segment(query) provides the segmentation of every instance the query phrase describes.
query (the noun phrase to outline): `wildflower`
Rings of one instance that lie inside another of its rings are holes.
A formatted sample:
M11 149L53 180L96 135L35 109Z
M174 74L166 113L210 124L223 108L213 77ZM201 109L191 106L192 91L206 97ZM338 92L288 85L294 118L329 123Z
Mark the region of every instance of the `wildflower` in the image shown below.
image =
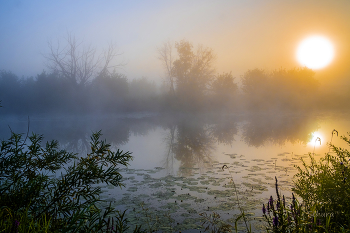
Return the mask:
M276 204L276 209L279 209L280 207L280 201L278 200Z
M264 203L263 206L262 210L263 214L266 214L266 211Z
M283 206L285 209L285 196L283 194Z
M278 226L278 218L276 215L273 219L273 226L276 227Z
M13 223L12 227L11 232L14 232L18 233L18 229L20 222L16 220L14 220Z
M340 162L340 165L343 165L343 162Z
M270 196L269 202L271 209L273 206L273 198L274 197Z
M291 223L291 219L289 213L287 213L287 218L289 225Z

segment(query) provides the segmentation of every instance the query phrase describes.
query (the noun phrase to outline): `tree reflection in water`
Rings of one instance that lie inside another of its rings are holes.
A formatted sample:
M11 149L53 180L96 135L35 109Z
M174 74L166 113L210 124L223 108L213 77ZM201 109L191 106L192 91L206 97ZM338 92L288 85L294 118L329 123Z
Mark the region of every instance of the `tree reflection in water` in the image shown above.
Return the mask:
M287 141L293 144L298 143L307 144L312 137L312 132L316 131L319 127L317 118L310 116L277 116L269 115L267 116L252 116L248 117L248 121L243 127L243 141L249 146L260 147L266 145L266 143L272 143L276 145L284 145Z
M215 149L215 142L227 144L231 144L237 132L236 122L231 119L223 118L209 119L204 119L204 117L189 117L191 118L182 119L178 121L174 121L172 124L168 124L169 133L165 138L166 147L167 147L166 157L164 161L164 166L170 174L174 174L174 163L176 160L180 162L179 176L188 176L193 175L194 170L190 168L198 168L201 170L211 167L213 160L212 156Z
M261 147L269 143L283 146L286 142L307 144L310 140L313 132L318 131L318 118L314 116L298 115L267 115L258 115L224 116L184 115L180 117L170 117L157 116L134 118L100 117L82 118L43 119L31 120L29 133L33 132L44 135L44 141L57 140L60 144L62 149L79 153L87 153L90 149L89 143L92 132L102 130L103 138L110 142L115 149L129 142L130 136L143 137L149 143L153 143L157 140L163 140L165 148L163 166L169 173L174 175L174 168L180 164L180 176L189 176L194 172L193 168L205 169L211 167L217 144L234 146L236 141L243 140L247 146ZM24 120L19 122L13 121L9 125L13 132L26 134L28 123ZM6 124L0 124L0 139L8 138L9 130ZM163 138L147 136L151 130L162 130L167 134Z

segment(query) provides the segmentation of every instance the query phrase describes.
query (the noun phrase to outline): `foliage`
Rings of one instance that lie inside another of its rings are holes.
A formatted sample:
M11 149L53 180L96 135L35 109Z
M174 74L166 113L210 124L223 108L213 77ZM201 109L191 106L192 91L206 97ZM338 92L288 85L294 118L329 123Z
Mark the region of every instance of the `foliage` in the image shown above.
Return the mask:
M329 224L325 227L321 225L321 221L317 214L316 208L306 208L305 205L299 203L293 193L293 197L291 203L287 203L283 194L282 198L278 188L278 181L276 177L275 178L276 181L275 186L276 194L277 198L275 200L271 195L269 200L266 205L266 207L264 203L262 210L263 214L268 225L266 230L269 232L281 233L290 232L324 232L325 229L329 231ZM329 217L328 220L329 223Z
M193 45L187 41L183 40L174 44L178 54L178 58L173 63L171 74L173 75L176 86L176 95L180 102L181 107L185 109L196 109L201 108L201 104L206 93L208 92L209 86L213 78L213 74L214 70L212 66L215 56L212 49L203 47L204 46L198 46L196 50L193 49Z
M319 85L318 81L314 78L315 72L307 68L301 68L297 69L292 69L288 70L282 69L275 70L271 72L267 72L261 69L248 70L242 77L242 89L248 102L248 108L256 110L263 110L276 108L288 110L307 109L312 107L317 98L317 92Z
M60 76L69 81L74 88L86 85L94 76L109 73L109 69L121 66L121 64L117 65L111 65L114 58L120 55L116 50L116 46L110 43L108 50L96 57L96 49L88 45L81 49L82 42L78 42L73 35L68 33L65 46L61 47L59 41L55 47L51 41L48 45L50 52L45 57L47 60L49 69L60 74Z
M91 82L87 82L84 86L74 87L69 80L62 78L59 72L48 73L44 71L35 77L23 78L19 78L13 73L0 70L0 99L2 99L4 104L3 113L14 114L47 114L52 113L56 114L77 113L101 113L105 114L126 111L151 111L156 109L159 104L157 90L155 83L146 78L136 79L132 81L128 80L126 76L116 72L108 73L102 73L95 77Z
M238 87L236 83L235 84L234 79L231 73L222 73L224 74L217 75L213 81L210 86L210 89L212 93L213 105L219 108L220 109L224 108L226 109L231 107L234 100L234 97L237 93Z
M10 139L1 142L0 159L0 203L1 213L4 217L0 224L5 225L11 221L18 223L21 229L23 223L33 221L43 228L49 226L50 233L58 230L62 232L97 232L106 228L107 224L106 218L117 213L110 205L103 210L98 208L98 204L103 202L99 197L101 190L97 183L104 183L122 187L121 181L122 177L118 170L120 165L127 166L132 157L129 152L118 151L114 152L110 151L110 145L106 141L100 140L101 132L96 132L91 137L91 153L79 158L74 154L58 149L58 141L47 142L45 147L41 147L43 136L34 134L28 138L30 142L27 146L26 138L19 134L12 133Z
M300 204L293 193L292 202L287 204L283 195L282 199L278 189L277 178L275 183L277 199L275 201L271 195L266 207L264 204L262 210L265 218L268 224L267 230L274 232L350 232L350 202L349 195L350 187L347 179L349 174L348 170L350 158L350 153L347 149L338 147L330 143L330 148L333 152L328 153L317 162L313 155L309 154L310 161L308 163L302 159L303 167L296 166L299 172L295 175L295 184L292 190L303 200ZM341 139L349 145L350 141L348 137L342 135ZM332 134L337 131L333 130Z
M226 223L222 220L221 221L220 216L218 213L214 212L208 216L207 213L203 213L199 214L203 217L203 221L202 226L206 226L205 231L210 231L211 233L228 232L232 232L232 227L231 225Z
M324 224L326 216L330 216L332 223L333 221L332 229L338 230L343 228L350 229L350 201L349 197L350 189L349 178L350 152L345 148L340 148L330 143L330 148L333 152L328 153L318 161L309 153L310 161L308 164L303 160L303 168L296 166L299 172L296 176L295 186L292 190L301 197L307 208L317 207L318 215L322 216L322 221ZM350 145L350 139L346 136L342 136L341 138L346 144Z
M28 208L24 209L25 210L15 212L10 209L4 206L0 211L0 226L1 232L26 232L30 233L43 232L55 232L53 231L49 231L51 220L45 214L35 219L33 217L29 212Z

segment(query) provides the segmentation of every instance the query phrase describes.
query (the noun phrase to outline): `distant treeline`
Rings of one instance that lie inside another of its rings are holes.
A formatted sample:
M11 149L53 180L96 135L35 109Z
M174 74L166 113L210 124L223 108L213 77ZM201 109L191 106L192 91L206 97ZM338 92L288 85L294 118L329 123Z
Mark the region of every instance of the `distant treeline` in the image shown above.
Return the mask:
M25 78L20 78L11 72L5 71L0 71L0 99L3 105L2 113L13 114L31 114L52 113L56 114L117 113L143 111L168 111L184 112L199 111L224 111L228 112L237 111L264 111L283 110L287 111L310 110L323 110L346 107L348 103L341 96L327 95L319 91L319 83L314 77L314 72L306 68L287 70L281 69L269 73L259 69L249 70L243 75L241 88L235 83L232 75L227 73L215 76L209 85L201 87L195 85L196 82L181 84L182 86L172 90L164 87L160 88L153 82L145 78L135 79L130 81L123 75L116 73L100 75L83 85L72 85L70 80L61 77L59 73L49 73L43 72L35 77Z
M90 82L83 85L73 85L69 80L62 77L57 73L49 73L43 72L36 77L24 78L19 78L11 72L0 71L0 97L3 107L2 111L6 113L20 114L41 113L58 113L62 114L69 113L108 113L138 111L157 111L159 107L159 96L157 93L157 87L155 83L149 81L145 78L136 79L129 82L125 76L115 73L97 77Z
M175 43L176 60L173 56L173 47L170 43L166 43L158 49L159 57L163 64L166 73L163 84L160 88L153 82L145 78L135 79L131 81L124 75L111 71L109 65L113 57L117 56L113 47L109 48L108 52L104 54L105 59L103 64L100 59L94 60L95 50L82 50L81 54L77 49L78 45L74 37L68 37L68 46L61 50L50 47L52 52L46 57L50 66L50 72L43 72L35 77L25 78L19 78L14 74L5 70L0 71L0 97L3 107L3 113L14 114L34 114L39 113L80 114L137 112L141 111L154 112L158 111L173 112L221 112L264 111L300 111L345 109L349 108L348 93L338 93L333 90L319 92L320 83L315 79L315 72L307 68L280 69L270 72L260 69L249 70L242 75L239 86L231 73L216 73L213 64L215 57L212 49L200 46L194 49L193 45L185 40Z

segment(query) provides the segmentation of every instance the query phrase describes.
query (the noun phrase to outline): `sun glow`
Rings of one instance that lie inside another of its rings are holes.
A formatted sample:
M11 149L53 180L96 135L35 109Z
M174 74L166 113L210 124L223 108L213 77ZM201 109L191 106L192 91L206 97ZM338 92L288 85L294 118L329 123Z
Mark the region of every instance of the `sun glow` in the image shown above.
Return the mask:
M330 64L334 57L334 50L333 45L326 37L320 36L312 36L303 40L298 46L296 55L298 62L302 65L307 67L311 69L320 69L325 67Z
M319 132L313 132L312 134L312 138L308 143L308 145L317 147L322 145L323 142L324 144L323 139L324 139L322 134Z

